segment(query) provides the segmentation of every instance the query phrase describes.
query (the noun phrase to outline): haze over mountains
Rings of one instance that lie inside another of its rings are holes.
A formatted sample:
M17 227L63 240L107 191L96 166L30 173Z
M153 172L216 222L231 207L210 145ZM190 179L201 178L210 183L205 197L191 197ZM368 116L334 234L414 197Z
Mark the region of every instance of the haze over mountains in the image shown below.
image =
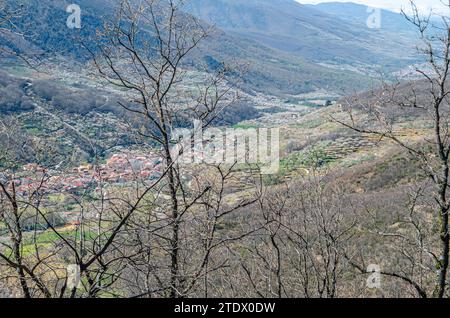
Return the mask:
M293 0L194 0L189 2L188 11L198 17L234 35L247 40L252 40L275 49L304 58L312 62L345 67L354 67L366 71L377 67L387 70L394 69L411 62L411 56L408 49L412 46L410 39L397 32L399 25L405 33L409 28L403 16L389 11L382 11L383 20L380 29L370 29L366 22L370 14L365 6L350 3L344 4L323 4L316 6L300 4Z
M401 15L389 11L371 12L364 5L327 3L311 6L285 0L0 0L0 297L73 298L259 298L443 297L450 297L450 238L448 234L450 203L450 100L449 37L446 26L436 31L440 44L431 29L419 33L429 53L413 50L417 37ZM372 274L383 274L382 284L371 289ZM370 28L369 19L380 14L380 28ZM81 28L69 22L81 9ZM71 15L69 7L72 1L79 5ZM72 280L79 280L80 286L68 286Z
M334 15L345 21L355 24L361 27L367 27L367 20L373 9L367 6L350 2L326 2L313 5L305 5L308 7L321 11L325 13ZM380 20L381 30L398 34L398 33L402 33L403 35L414 36L415 34L414 30L403 14L401 14L387 10L381 10Z
M369 29L363 20L369 14L364 12L365 6L346 3L340 11L332 4L324 4L317 6L302 5L293 0L191 0L184 10L215 26L216 30L201 46L192 58L192 65L207 64L210 68L222 62L244 64L247 69L243 77L242 89L249 91L281 96L302 94L322 90L339 94L356 90L363 90L371 85L373 79L369 77L379 71L392 72L401 69L414 62L409 54L412 44L407 37L394 32L401 15L389 12L382 12L388 17L387 22L380 30ZM92 44L96 29L102 26L102 18L113 14L114 0L81 0L77 2L82 9L82 30L71 30L66 27L67 14L65 10L71 1L59 0L44 0L39 2L26 0L29 12L18 24L34 32L27 37L29 44L0 40L2 44L26 50L41 50L54 53L59 52L61 56L70 60L84 62L88 56L79 43Z

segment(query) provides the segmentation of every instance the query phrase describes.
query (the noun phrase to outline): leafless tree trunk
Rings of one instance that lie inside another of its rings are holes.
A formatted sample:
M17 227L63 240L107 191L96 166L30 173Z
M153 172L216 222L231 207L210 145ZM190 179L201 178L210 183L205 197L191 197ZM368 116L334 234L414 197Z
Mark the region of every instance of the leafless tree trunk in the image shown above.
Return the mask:
M437 204L436 221L439 226L439 233L440 247L435 258L438 275L434 295L440 298L445 297L448 285L449 249L449 218L450 200L448 196L450 146L448 136L449 89L448 82L450 59L450 33L448 17L442 17L442 25L437 25L429 18L424 18L420 15L415 3L411 0L412 15L404 14L407 19L417 28L421 37L422 43L418 48L419 53L424 56L427 62L427 66L415 69L424 79L408 85L388 85L384 84L382 89L374 92L374 96L367 101L348 100L343 107L349 115L348 119L334 118L335 121L359 133L374 135L381 140L390 140L405 149L422 163L423 170L433 183L435 187L433 198ZM395 116L408 109L420 112L428 118L433 124L433 141L427 142L432 146L432 150L408 142L399 135L395 127ZM409 277L393 273L385 273L408 282L418 288L420 296L426 295L423 289ZM424 93L423 86L428 87ZM361 115L365 116L363 124Z
M199 20L180 11L181 1L161 1L147 0L138 5L126 0L120 2L115 21L106 24L102 35L99 40L98 54L92 49L95 65L103 79L112 85L125 89L131 105L121 105L131 114L136 115L142 128L140 133L161 148L161 155L167 168L166 185L161 191L161 195L167 195L169 204L161 209L169 220L163 229L171 229L159 237L161 252L169 254L169 297L185 297L199 280L207 277L210 264L209 259L213 249L218 246L216 241L217 222L235 209L253 203L254 199L243 200L233 208L224 209L222 205L224 186L232 170L218 166L216 170L206 167L204 171L218 177L212 182L205 181L195 183L196 189L192 191L183 179L186 175L186 170L177 160L178 154L172 152L174 143L171 135L178 121L189 118L201 120L202 124L201 130L205 129L225 108L236 100L236 95L228 82L226 67L212 73L205 73L195 92L189 92L182 85L189 75L189 69L185 63L202 40L207 37L208 31ZM182 257L181 251L188 234L189 220L203 211L207 222L206 232L200 234L205 236L204 254L199 259L199 267L189 274L183 272L190 271ZM167 289L161 274L151 274L161 283L160 290ZM215 181L221 185L218 191L214 185ZM191 171L192 177L198 172ZM204 200L213 199L215 203Z

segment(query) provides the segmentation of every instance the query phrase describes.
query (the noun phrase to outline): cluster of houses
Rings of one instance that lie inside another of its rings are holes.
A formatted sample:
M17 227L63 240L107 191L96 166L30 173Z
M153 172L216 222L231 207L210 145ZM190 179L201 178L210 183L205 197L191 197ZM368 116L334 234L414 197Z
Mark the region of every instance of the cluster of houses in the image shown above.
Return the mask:
M115 154L104 164L96 166L88 164L77 167L68 172L63 173L46 171L42 168L34 164L30 164L23 167L25 176L15 180L16 192L22 195L29 195L31 191L40 191L52 193L67 193L76 192L84 189L95 188L100 184L125 184L135 181L151 181L159 179L163 172L162 160L157 154L151 153L146 154L134 153L122 153ZM43 174L45 173L49 175L45 182L41 183Z

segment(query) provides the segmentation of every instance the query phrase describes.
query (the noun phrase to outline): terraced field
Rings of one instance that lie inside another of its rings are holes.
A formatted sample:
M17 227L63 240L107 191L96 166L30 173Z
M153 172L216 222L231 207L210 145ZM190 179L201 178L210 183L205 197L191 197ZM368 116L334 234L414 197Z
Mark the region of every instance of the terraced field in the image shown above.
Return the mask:
M335 159L333 160L338 160L343 159L352 154L361 150L367 150L372 148L376 146L376 142L374 138L368 137L352 136L354 137L345 137L339 138L333 141L325 150L325 154L329 157Z

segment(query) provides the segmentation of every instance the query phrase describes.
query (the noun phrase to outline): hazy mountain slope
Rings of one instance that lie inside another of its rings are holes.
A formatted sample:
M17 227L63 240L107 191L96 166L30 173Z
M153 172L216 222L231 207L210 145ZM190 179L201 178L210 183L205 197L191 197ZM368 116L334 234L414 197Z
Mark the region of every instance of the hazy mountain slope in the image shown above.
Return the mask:
M253 40L245 39L231 35L218 29L215 33L204 41L199 49L191 57L191 66L201 63L214 64L221 61L236 62L246 65L247 70L243 75L243 82L242 87L248 91L257 91L275 95L292 94L298 94L323 89L341 93L366 88L370 83L369 78L348 71L344 72L320 66L293 55L266 46ZM26 39L38 47L48 52L51 57L57 54L73 61L84 61L89 56L79 43L94 47L95 30L101 26L103 18L113 13L115 0L81 0L77 2L82 9L82 30L72 30L66 27L66 21L68 14L65 10L70 1L60 0L48 0L36 1L26 0L27 13L17 24L28 32ZM276 19L283 20L281 16ZM288 38L285 43L290 43Z
M264 46L252 40L245 40L229 36L225 33L219 32L202 44L200 50L202 59L206 61L212 57L216 60L221 61L238 62L245 65L246 70L243 74L243 88L248 88L271 95L278 95L289 94L296 95L323 89L343 95L350 91L363 90L373 82L367 75L357 74L353 72L332 69L315 64L293 55Z
M306 5L310 8L319 10L327 14L332 14L343 20L349 21L360 26L366 26L368 18L373 11L370 11L370 7L367 6L349 2L341 3L343 2L329 2L313 5ZM410 35L415 31L411 24L405 18L402 14L385 10L381 10L381 30L383 31L399 33L400 32Z
M255 40L265 45L291 53L316 62L335 63L343 65L366 66L378 65L384 68L395 68L410 63L411 59L406 48L412 44L406 39L381 30L373 30L359 23L353 23L309 6L302 5L293 0L191 0L186 7L187 11L215 25L220 28L246 39Z

